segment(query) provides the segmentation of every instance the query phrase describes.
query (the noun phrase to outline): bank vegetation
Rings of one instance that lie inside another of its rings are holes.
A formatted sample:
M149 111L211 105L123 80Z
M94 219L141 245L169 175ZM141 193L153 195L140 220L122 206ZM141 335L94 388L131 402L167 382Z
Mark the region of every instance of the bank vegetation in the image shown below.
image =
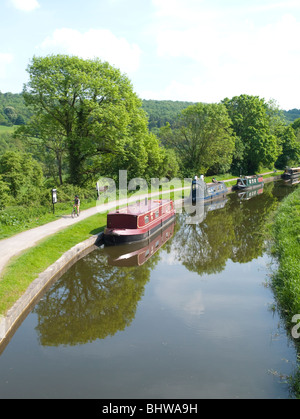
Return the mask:
M298 323L300 319L300 190L298 187L294 192L286 197L280 204L276 211L271 224L271 238L272 246L271 251L276 261L276 268L272 278L272 286L277 304L278 311L283 319L286 326L286 330L290 332L294 329L297 334L300 333L300 324ZM296 346L298 354L298 364L296 367L296 372L291 379L291 384L293 391L297 398L300 398L300 337L295 336L291 335Z

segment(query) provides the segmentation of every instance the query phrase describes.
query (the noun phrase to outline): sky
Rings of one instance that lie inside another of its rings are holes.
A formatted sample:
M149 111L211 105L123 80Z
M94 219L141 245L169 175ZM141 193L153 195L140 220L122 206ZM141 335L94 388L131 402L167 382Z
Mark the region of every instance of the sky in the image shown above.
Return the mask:
M27 68L34 56L45 56L51 54L62 54L75 55L85 59L97 57L118 68L130 78L134 90L141 99L146 99L217 103L224 99L243 94L259 96L267 101L272 100L282 109L287 110L300 107L300 0L83 0L0 0L0 92L20 93L28 79Z

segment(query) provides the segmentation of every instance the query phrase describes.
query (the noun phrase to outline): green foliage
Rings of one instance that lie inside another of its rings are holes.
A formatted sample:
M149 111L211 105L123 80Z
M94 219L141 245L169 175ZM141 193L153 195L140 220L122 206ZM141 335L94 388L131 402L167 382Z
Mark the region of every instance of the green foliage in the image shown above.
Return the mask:
M273 278L273 285L280 308L289 323L292 317L296 313L300 313L300 242L299 238L300 224L300 189L298 188L281 203L276 213L272 227L272 232L274 244L273 247L273 254L277 257L279 264L278 269Z
M141 102L133 91L132 86L128 78L118 70L108 64L97 59L93 60L85 60L75 57L57 55L40 58L34 57L28 69L30 79L23 91L26 104L31 105L34 109L37 115L23 131L29 135L38 137L45 145L49 146L49 142L59 142L61 149L66 150L69 167L70 182L74 184L83 184L93 177L97 178L101 174L101 166L112 167L112 173L108 171L107 176L114 174L116 163L123 168L135 173L135 176L142 176L145 172L149 152L145 147L145 142L149 141L146 115L141 108Z
M2 181L8 186L10 195L12 196L17 204L26 205L33 203L40 203L40 198L41 189L43 182L43 176L42 169L38 162L35 161L29 153L21 153L14 151L8 151L1 156L0 161L0 175L2 175Z
M237 138L236 147L237 153L233 161L233 167L235 172L241 172L245 174L258 172L261 166L272 167L276 161L280 153L280 147L278 146L277 139L273 132L273 126L270 115L269 108L265 101L256 96L244 95L234 97L230 100L226 98L223 102L226 106L232 122L232 126Z
M229 169L234 149L234 136L230 127L231 123L225 106L221 104L205 104L200 103L188 107L182 111L174 129L168 124L160 130L160 135L161 141L167 146L176 150L177 154L180 159L181 167L181 171L184 176L192 176L196 174L206 174L209 169L219 172L228 170Z
M6 206L8 201L10 200L10 196L9 194L10 190L8 185L4 180L3 182L3 177L4 176L0 175L0 210Z
M173 127L176 125L178 117L181 111L194 104L193 102L180 101L160 100L142 100L142 106L148 115L149 125L149 129L156 133L160 128L164 126L168 123Z
M298 164L300 157L300 144L296 140L296 136L294 131L291 125L287 126L282 126L277 128L277 135L278 141L281 147L281 153L278 158L276 162L276 167L279 169L284 169L288 166L293 166L294 164Z
M283 111L286 121L291 123L292 122L299 118L300 118L300 109L294 109L296 108L287 111Z
M31 116L32 112L25 104L22 94L4 93L4 94L0 92L0 125L8 126L17 125L21 125L27 122Z

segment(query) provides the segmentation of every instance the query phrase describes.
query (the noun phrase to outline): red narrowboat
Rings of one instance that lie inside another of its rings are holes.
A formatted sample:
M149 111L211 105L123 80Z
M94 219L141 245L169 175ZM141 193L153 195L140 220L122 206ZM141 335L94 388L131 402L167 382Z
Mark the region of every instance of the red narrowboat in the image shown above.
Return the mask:
M175 219L175 212L173 200L147 200L146 198L145 202L140 202L135 205L131 205L112 212L108 213L107 218L107 226L104 231L103 240L105 245L112 245L124 243L130 243L135 242L149 238L159 230Z

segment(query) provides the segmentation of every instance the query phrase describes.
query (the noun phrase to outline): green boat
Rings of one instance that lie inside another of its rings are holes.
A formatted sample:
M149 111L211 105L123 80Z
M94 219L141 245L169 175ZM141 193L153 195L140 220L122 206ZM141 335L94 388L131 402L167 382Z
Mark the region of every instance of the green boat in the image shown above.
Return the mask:
M236 180L238 181L234 187L234 189L242 190L253 189L261 186L264 184L262 175L254 175L250 176L242 176Z

